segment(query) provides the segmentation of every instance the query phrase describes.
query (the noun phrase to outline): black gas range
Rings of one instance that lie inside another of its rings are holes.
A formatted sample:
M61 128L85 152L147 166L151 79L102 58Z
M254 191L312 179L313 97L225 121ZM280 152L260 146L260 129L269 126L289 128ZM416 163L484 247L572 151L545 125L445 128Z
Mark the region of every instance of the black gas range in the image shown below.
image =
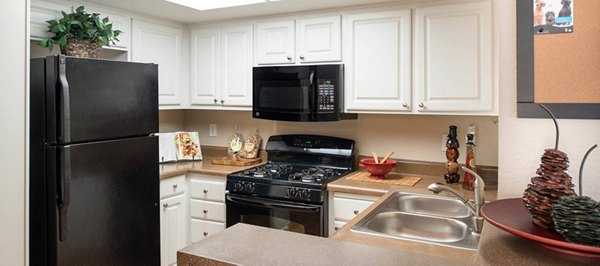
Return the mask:
M337 179L353 171L355 163L354 152L354 141L340 138L312 135L278 135L269 137L266 147L268 162L264 165L227 175L226 195L227 215L226 223L228 227L240 222L320 236L328 236L328 196L326 188L327 183Z

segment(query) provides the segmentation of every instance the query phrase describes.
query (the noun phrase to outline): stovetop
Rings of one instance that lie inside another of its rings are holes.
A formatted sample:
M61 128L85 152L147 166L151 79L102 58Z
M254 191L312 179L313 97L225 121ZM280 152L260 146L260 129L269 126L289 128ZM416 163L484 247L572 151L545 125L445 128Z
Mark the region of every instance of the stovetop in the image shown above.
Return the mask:
M272 162L268 162L267 164L231 174L227 177L230 179L242 179L246 181L274 184L279 184L292 186L309 187L324 187L326 183L330 182L350 172L350 169L329 167L325 166L315 166L295 164L291 164Z

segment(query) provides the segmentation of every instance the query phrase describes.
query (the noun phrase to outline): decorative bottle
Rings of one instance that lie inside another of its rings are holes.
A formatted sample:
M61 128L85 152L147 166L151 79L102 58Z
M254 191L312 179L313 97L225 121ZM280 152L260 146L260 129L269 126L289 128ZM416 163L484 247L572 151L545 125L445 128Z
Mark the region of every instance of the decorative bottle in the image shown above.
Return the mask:
M470 169L476 172L475 148L475 126L470 126L467 132L466 151L466 159L465 166ZM462 185L463 188L469 190L473 190L474 176L467 172L465 172Z
M446 169L447 167L447 172L444 176L447 183L458 183L460 179L460 175L458 174L459 166L457 160L459 156L459 152L458 149L460 145L457 138L457 126L451 125L449 128L448 141L447 139L446 146L447 150L446 151L447 164Z

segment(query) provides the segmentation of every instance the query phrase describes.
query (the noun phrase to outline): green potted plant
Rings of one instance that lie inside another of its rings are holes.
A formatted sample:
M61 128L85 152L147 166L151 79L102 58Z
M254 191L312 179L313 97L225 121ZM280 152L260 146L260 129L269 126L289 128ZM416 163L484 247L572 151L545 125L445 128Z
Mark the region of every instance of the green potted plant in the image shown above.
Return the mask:
M115 44L115 40L119 41L117 38L122 31L112 29L112 23L109 23L108 17L101 19L99 14L96 13L90 14L84 11L84 6L80 6L68 14L61 10L63 18L56 20L48 20L48 32L53 33L54 37L41 40L39 44L52 50L54 45L59 45L62 54L69 56L99 58L102 56L102 46L105 45Z

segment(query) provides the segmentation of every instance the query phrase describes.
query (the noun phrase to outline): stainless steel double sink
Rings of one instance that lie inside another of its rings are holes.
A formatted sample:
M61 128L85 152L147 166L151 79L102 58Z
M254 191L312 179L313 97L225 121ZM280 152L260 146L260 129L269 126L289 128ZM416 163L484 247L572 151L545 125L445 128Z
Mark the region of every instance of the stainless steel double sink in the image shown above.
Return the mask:
M447 197L401 192L396 192L389 197L380 205L351 228L353 232L421 242L453 247L476 250L479 242L479 235L472 232L472 214L466 206L459 200Z

